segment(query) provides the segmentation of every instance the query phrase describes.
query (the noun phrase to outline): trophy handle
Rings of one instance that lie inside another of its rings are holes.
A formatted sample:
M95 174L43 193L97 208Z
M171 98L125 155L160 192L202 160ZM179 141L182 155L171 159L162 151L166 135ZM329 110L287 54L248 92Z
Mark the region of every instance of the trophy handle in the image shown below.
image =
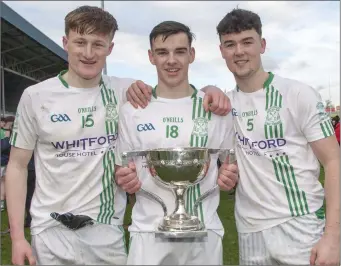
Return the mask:
M161 206L163 210L164 214L164 216L168 216L167 207L161 198L158 196L145 190L142 188L140 188L139 192L141 192L158 202Z
M147 155L147 151L131 151L127 152L123 152L122 155L122 167L128 167L129 162L130 160L131 159L136 156L145 156Z
M142 151L142 150L140 151L135 151L123 152L122 155L122 166L124 167L128 167L129 162L133 157L140 156L147 156L147 151ZM140 188L139 192L143 193L156 201L160 204L163 210L164 214L164 216L167 216L167 208L165 204L161 198L154 194L145 190L146 189ZM162 181L161 178L160 181Z
M193 208L194 210L194 215L198 217L198 210L199 204L218 188L219 187L216 183L216 185L207 191L198 198L195 203ZM229 149L208 149L212 151L214 152L212 153L216 153L220 151L226 152L227 151L228 151L229 155L229 164L231 164L235 162L236 160L235 151L232 149L228 150Z

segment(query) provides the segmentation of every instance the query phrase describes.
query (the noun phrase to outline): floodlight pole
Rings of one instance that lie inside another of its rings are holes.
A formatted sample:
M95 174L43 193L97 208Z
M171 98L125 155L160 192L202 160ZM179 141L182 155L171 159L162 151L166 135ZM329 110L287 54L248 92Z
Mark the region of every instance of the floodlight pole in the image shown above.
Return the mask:
M106 76L107 74L107 65L105 61L104 70L103 72ZM101 7L104 11L104 0L101 0Z

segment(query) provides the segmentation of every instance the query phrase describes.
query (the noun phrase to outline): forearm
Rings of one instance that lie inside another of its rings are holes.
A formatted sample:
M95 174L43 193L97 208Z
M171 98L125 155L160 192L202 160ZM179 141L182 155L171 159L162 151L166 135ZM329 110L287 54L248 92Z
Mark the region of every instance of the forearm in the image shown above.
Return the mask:
M340 231L340 176L339 178L340 172L340 167L338 158L329 162L324 166L325 174L325 183L324 189L325 187L326 211L326 219L325 231L328 235L329 233L335 235L336 233L339 237Z
M12 240L22 239L25 238L24 233L24 222L25 208L25 204L27 189L27 167L21 167L10 161L7 167L6 172L6 204L7 206L9 219L11 236Z

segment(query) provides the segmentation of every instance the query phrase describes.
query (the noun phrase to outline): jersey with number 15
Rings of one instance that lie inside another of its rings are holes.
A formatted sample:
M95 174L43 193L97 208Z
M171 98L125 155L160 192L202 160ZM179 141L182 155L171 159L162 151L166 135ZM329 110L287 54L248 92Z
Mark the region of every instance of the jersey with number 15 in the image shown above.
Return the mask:
M114 148L117 137L118 108L124 97L124 92L134 80L103 76L100 86L92 88L71 88L62 77L62 73L57 77L52 78L27 88L23 93L18 107L11 140L11 144L19 149L34 150L36 177L36 190L33 196L31 207L32 220L31 229L32 234L37 234L47 228L55 226L59 224L49 216L51 212L65 213L70 212L74 214L87 215L101 223L121 225L126 205L126 195L121 189L115 186L113 181L114 163Z

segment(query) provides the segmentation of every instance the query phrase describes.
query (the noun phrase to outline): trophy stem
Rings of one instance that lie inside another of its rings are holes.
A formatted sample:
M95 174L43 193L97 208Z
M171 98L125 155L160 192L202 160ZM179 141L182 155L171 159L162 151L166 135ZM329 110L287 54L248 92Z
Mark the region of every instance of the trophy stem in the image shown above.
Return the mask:
M188 185L176 185L173 189L175 196L176 194L175 209L171 217L177 217L177 219L184 220L189 219L192 217L188 214L187 214L185 206L185 192L187 191L188 187Z

